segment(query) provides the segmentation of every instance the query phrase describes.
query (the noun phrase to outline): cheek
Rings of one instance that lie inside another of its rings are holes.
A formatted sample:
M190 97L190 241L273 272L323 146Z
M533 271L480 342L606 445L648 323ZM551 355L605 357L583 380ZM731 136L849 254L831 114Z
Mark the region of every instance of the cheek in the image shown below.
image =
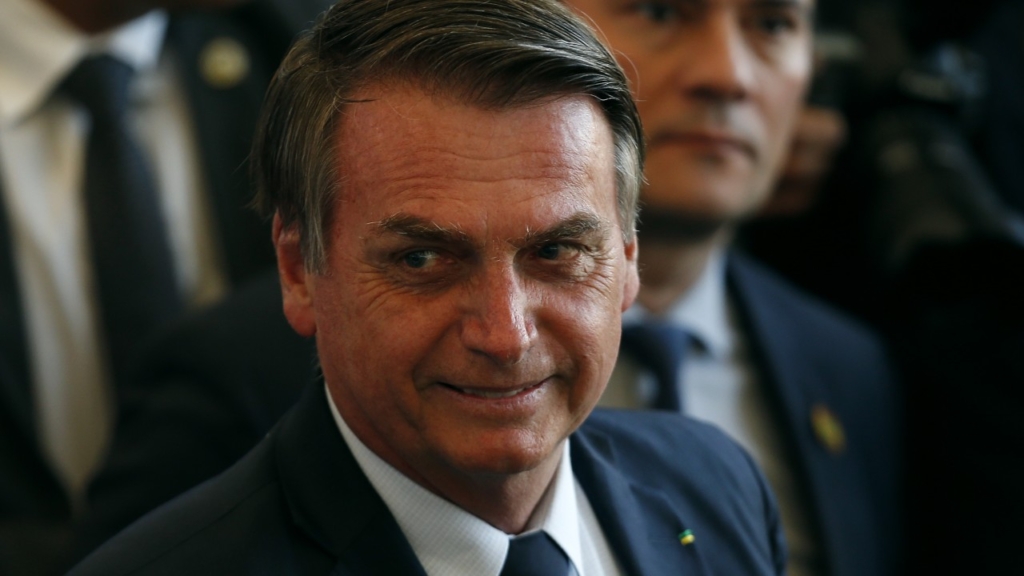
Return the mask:
M345 268L334 267L329 285L318 291L318 305L316 305L318 345L326 376L347 380L366 374L378 374L391 381L409 369L404 360L415 358L419 351L416 344L425 341L426 326L419 308L412 306L398 306L393 289L389 289L386 282L373 280L371 274L336 272Z
M764 113L772 145L771 150L772 169L776 169L788 152L788 148L800 111L803 107L806 89L806 82L803 76L789 76L768 85L773 85L777 88L766 95L766 103Z
M548 320L553 346L573 364L577 382L571 394L579 402L600 395L617 356L619 335L621 328L620 301L612 302L612 295L601 292L599 298L561 298L551 307L552 313Z

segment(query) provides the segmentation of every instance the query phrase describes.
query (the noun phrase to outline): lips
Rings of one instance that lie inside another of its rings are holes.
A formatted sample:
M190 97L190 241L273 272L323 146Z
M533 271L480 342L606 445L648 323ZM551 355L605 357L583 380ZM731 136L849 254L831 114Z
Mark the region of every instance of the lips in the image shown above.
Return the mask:
M441 385L464 395L484 399L508 399L533 390L541 386L546 380L513 388L494 388L464 387L442 382Z
M756 149L750 141L728 132L709 130L687 130L683 131L670 131L657 134L651 140L651 145L676 144L714 148L737 151L752 158L756 157Z

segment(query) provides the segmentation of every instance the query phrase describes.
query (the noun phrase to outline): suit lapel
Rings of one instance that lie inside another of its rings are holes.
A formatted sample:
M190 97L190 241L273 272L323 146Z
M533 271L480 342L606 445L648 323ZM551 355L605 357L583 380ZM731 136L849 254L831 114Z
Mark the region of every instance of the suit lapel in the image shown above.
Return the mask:
M270 35L253 39L252 26L242 27L239 22L256 18L252 13L256 8L243 7L230 18L224 15L196 13L175 16L168 30L168 43L176 56L189 104L197 137L207 193L221 244L221 257L231 282L235 283L274 263L269 230L248 206L252 195L246 162L264 91L287 41L287 37ZM216 67L209 63L219 57L233 60L235 67Z
M2 182L0 182L0 463L5 469L4 490L0 491L0 517L30 516L40 518L64 518L70 514L70 506L63 488L49 464L43 458L34 418L35 410L22 303L17 275L11 226L5 209Z
M836 575L846 574L842 568L862 566L863 555L873 552L858 549L849 534L848 526L871 525L872 521L864 518L867 508L860 503L872 501L865 489L864 472L846 452L832 453L824 447L812 424L812 411L817 407L835 407L836 403L830 395L829 376L821 373L812 355L807 354L807 343L824 335L807 332L800 323L799 315L794 315L772 295L773 286L766 286L760 271L741 256L730 254L728 271L730 287L746 326L760 376L779 417L786 443L793 457L812 519L812 530L821 535L818 539L830 573Z
M10 225L4 204L3 191L0 187L0 418L12 424L25 441L35 446L37 440L32 415L34 411L22 305L16 267L13 241Z
M407 574L412 576L425 574L413 551L394 518L361 470L342 438L328 407L323 386L319 383L310 386L295 409L282 421L275 450L275 458L283 489L293 520L298 527L337 560L333 574L357 575L370 574Z
M573 473L579 482L624 573L638 576L675 575L700 575L709 573L698 545L683 546L679 540L679 534L687 528L685 521L676 514L667 500L658 493L630 481L617 469L613 446L603 434L589 430L586 434L576 433L571 438L571 454Z

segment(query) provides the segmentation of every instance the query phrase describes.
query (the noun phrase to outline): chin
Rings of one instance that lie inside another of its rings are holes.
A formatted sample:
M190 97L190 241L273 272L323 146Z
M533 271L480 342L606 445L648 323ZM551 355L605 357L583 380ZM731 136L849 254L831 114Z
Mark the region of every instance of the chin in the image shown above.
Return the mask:
M455 467L467 473L474 474L499 475L509 476L534 470L561 452L561 442L555 442L524 432L513 432L502 434L473 434L471 445L458 447L449 453L448 459Z
M164 8L174 11L191 10L210 10L233 7L242 4L246 3L250 0L158 0L154 3L160 4Z

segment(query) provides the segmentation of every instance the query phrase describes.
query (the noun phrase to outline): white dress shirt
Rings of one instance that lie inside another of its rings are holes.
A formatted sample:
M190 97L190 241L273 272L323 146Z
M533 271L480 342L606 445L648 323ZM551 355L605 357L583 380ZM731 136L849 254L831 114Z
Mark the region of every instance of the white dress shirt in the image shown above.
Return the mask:
M132 89L132 116L140 141L148 153L170 233L170 243L182 292L191 303L213 300L223 292L226 281L218 260L187 102L176 77L173 55L162 51L167 15L154 11L111 32L93 37L81 33L39 0L0 0L0 151L0 187L9 221L27 339L36 416L43 451L65 482L73 501L79 498L109 439L114 409L99 329L82 196L85 146L89 117L80 106L54 91L66 74L85 56L97 53L113 54L137 70Z
M395 518L428 576L498 576L504 563L512 537L459 507L427 490L378 457L358 439L344 421L325 386L325 391L334 418L343 438L360 467ZM529 520L526 533L542 529L562 548L578 576L613 576L621 573L588 500L573 475L569 455L569 444L566 440L555 477Z
M687 415L717 425L751 453L764 472L778 500L789 551L788 574L792 576L810 576L817 561L819 551L815 549L809 522L809 504L801 497L796 471L784 448L778 422L767 398L736 313L727 296L724 252L717 251L693 288L659 319L686 328L695 341L687 353L679 383L684 410ZM621 355L600 404L604 407L641 408L649 405L656 394L656 379L627 355ZM654 316L637 303L624 314L623 324L639 323Z

